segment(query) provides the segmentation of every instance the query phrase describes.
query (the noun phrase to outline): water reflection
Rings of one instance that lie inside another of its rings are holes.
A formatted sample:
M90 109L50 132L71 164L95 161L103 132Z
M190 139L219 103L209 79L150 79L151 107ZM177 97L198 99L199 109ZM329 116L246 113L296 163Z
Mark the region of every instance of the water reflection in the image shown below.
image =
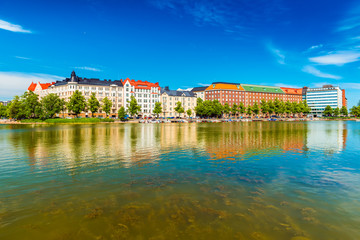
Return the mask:
M59 239L265 239L360 239L360 232L357 227L360 223L360 193L359 132L360 126L355 123L331 122L290 123L286 122L243 122L245 123L157 124L119 124L32 126L0 126L0 147L2 151L0 158L0 239Z

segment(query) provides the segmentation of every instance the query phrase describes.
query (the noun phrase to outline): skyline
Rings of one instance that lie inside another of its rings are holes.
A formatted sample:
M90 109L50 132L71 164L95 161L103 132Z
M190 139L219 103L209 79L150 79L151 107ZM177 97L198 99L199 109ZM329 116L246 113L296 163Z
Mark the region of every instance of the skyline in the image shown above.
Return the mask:
M346 90L349 108L357 104L360 98L360 69L359 65L360 55L360 4L355 1L318 1L314 3L307 0L296 3L291 3L280 0L269 1L257 0L250 4L245 0L235 2L226 0L201 1L149 0L128 2L124 1L64 1L60 4L37 1L32 2L4 0L0 4L0 38L2 43L0 47L0 94L1 100L10 100L14 95L23 93L31 82L61 80L69 76L72 69L81 77L118 80L127 78L155 82L172 89L202 86L217 81L293 87L317 87L326 84L337 85Z

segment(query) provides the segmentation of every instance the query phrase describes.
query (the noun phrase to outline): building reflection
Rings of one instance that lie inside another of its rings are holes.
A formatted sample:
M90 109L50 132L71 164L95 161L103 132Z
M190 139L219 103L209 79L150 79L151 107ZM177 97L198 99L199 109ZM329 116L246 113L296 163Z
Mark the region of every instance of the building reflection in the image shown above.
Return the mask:
M38 167L56 164L60 168L75 169L85 165L103 164L108 166L120 164L124 167L140 166L146 164L155 163L168 152L196 150L201 151L212 160L231 158L235 159L247 154L256 155L273 155L280 154L285 151L298 152L305 152L313 150L319 150L325 153L334 153L342 151L346 147L347 131L347 124L342 122L332 123L316 122L300 123L284 122L280 123L264 122L241 122L243 123L191 124L111 124L39 126L33 128L28 126L15 127L14 131L9 131L9 138L12 146L21 154L25 153L28 157L29 165L33 167Z

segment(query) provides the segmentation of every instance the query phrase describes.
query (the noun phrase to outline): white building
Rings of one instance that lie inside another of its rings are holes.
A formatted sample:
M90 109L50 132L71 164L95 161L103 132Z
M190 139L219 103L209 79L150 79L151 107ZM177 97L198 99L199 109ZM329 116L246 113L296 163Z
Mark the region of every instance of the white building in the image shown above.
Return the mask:
M320 117L327 106L331 106L334 110L336 107L341 108L342 106L346 106L345 90L342 90L339 86L325 85L320 88L304 88L304 100L306 100L308 104L311 109L311 113L312 115Z
M162 109L163 113L162 116L165 117L175 117L179 116L179 112L178 114L175 110L176 105L177 107L177 102L181 102L181 104L184 110L184 113L180 114L180 116L181 117L189 116L187 114L187 112L190 108L192 113L191 116L194 117L195 115L195 109L197 102L197 97L195 93L190 91L185 91L171 90L167 87L161 89L161 97Z
M195 93L197 98L202 98L200 99L205 100L205 91L208 87L209 86L205 86L201 87L195 87L190 91L194 93Z
M147 81L140 81L142 80L135 81L128 78L122 81L124 88L124 105L126 110L128 109L131 96L134 96L141 108L139 115L145 117L154 116L153 111L155 106L155 102L160 102L160 88L159 83L151 83Z

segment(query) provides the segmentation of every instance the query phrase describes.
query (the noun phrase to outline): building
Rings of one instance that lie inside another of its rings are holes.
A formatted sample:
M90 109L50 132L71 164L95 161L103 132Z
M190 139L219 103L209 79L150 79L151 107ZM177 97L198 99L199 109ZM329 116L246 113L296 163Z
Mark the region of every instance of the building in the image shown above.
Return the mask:
M113 103L110 112L110 117L116 117L119 109L123 104L123 86L121 80L110 81L112 80L101 80L93 78L83 78L76 76L75 72L73 71L70 78L67 78L61 81L57 81L47 88L46 94L52 93L56 94L61 98L68 102L72 95L76 90L79 90L87 101L92 93L94 93L96 97L100 102L106 97ZM99 113L95 113L95 117L105 117L106 113L103 112L100 107ZM82 117L87 116L91 114L90 112L86 112L81 114Z
M201 87L196 87L192 88L191 92L195 93L197 97L198 98L202 98L200 99L205 100L205 90L209 87L207 86L203 86Z
M155 106L155 102L160 102L160 88L159 83L151 83L147 81L143 81L139 80L137 81L128 79L123 80L122 83L124 87L124 104L126 111L128 108L131 96L134 96L141 108L139 115L143 117L149 117L154 115L153 112Z
M177 102L181 102L184 109L184 113L180 114L181 118L187 116L186 110L191 109L192 113L191 116L195 116L195 109L197 102L197 97L195 93L191 91L186 91L170 90L168 86L164 88L161 88L161 98L160 100L162 104L163 116L164 117L175 117L179 116L179 113L176 112L175 109Z
M303 90L304 96L304 100L306 100L308 104L311 109L311 113L310 114L317 117L321 117L324 110L325 110L326 106L330 106L334 109L338 107L338 108L342 108L342 106L347 106L347 100L345 96L345 90L344 90L337 86L329 85L323 85L323 87L317 88L310 88L304 87Z
M298 102L302 101L302 89L292 88L278 87L258 85L245 84L235 83L219 82L215 82L205 89L205 100L218 100L222 104L228 103L230 105L243 103L245 107L252 106L255 102L260 104L261 100L266 100L266 101L278 99L283 101Z
M11 101L0 101L0 105L7 106L9 105Z
M41 98L47 95L47 90L51 85L55 84L55 82L49 83L39 83L41 82L36 83L32 82L28 88L28 91L31 91L38 95Z

